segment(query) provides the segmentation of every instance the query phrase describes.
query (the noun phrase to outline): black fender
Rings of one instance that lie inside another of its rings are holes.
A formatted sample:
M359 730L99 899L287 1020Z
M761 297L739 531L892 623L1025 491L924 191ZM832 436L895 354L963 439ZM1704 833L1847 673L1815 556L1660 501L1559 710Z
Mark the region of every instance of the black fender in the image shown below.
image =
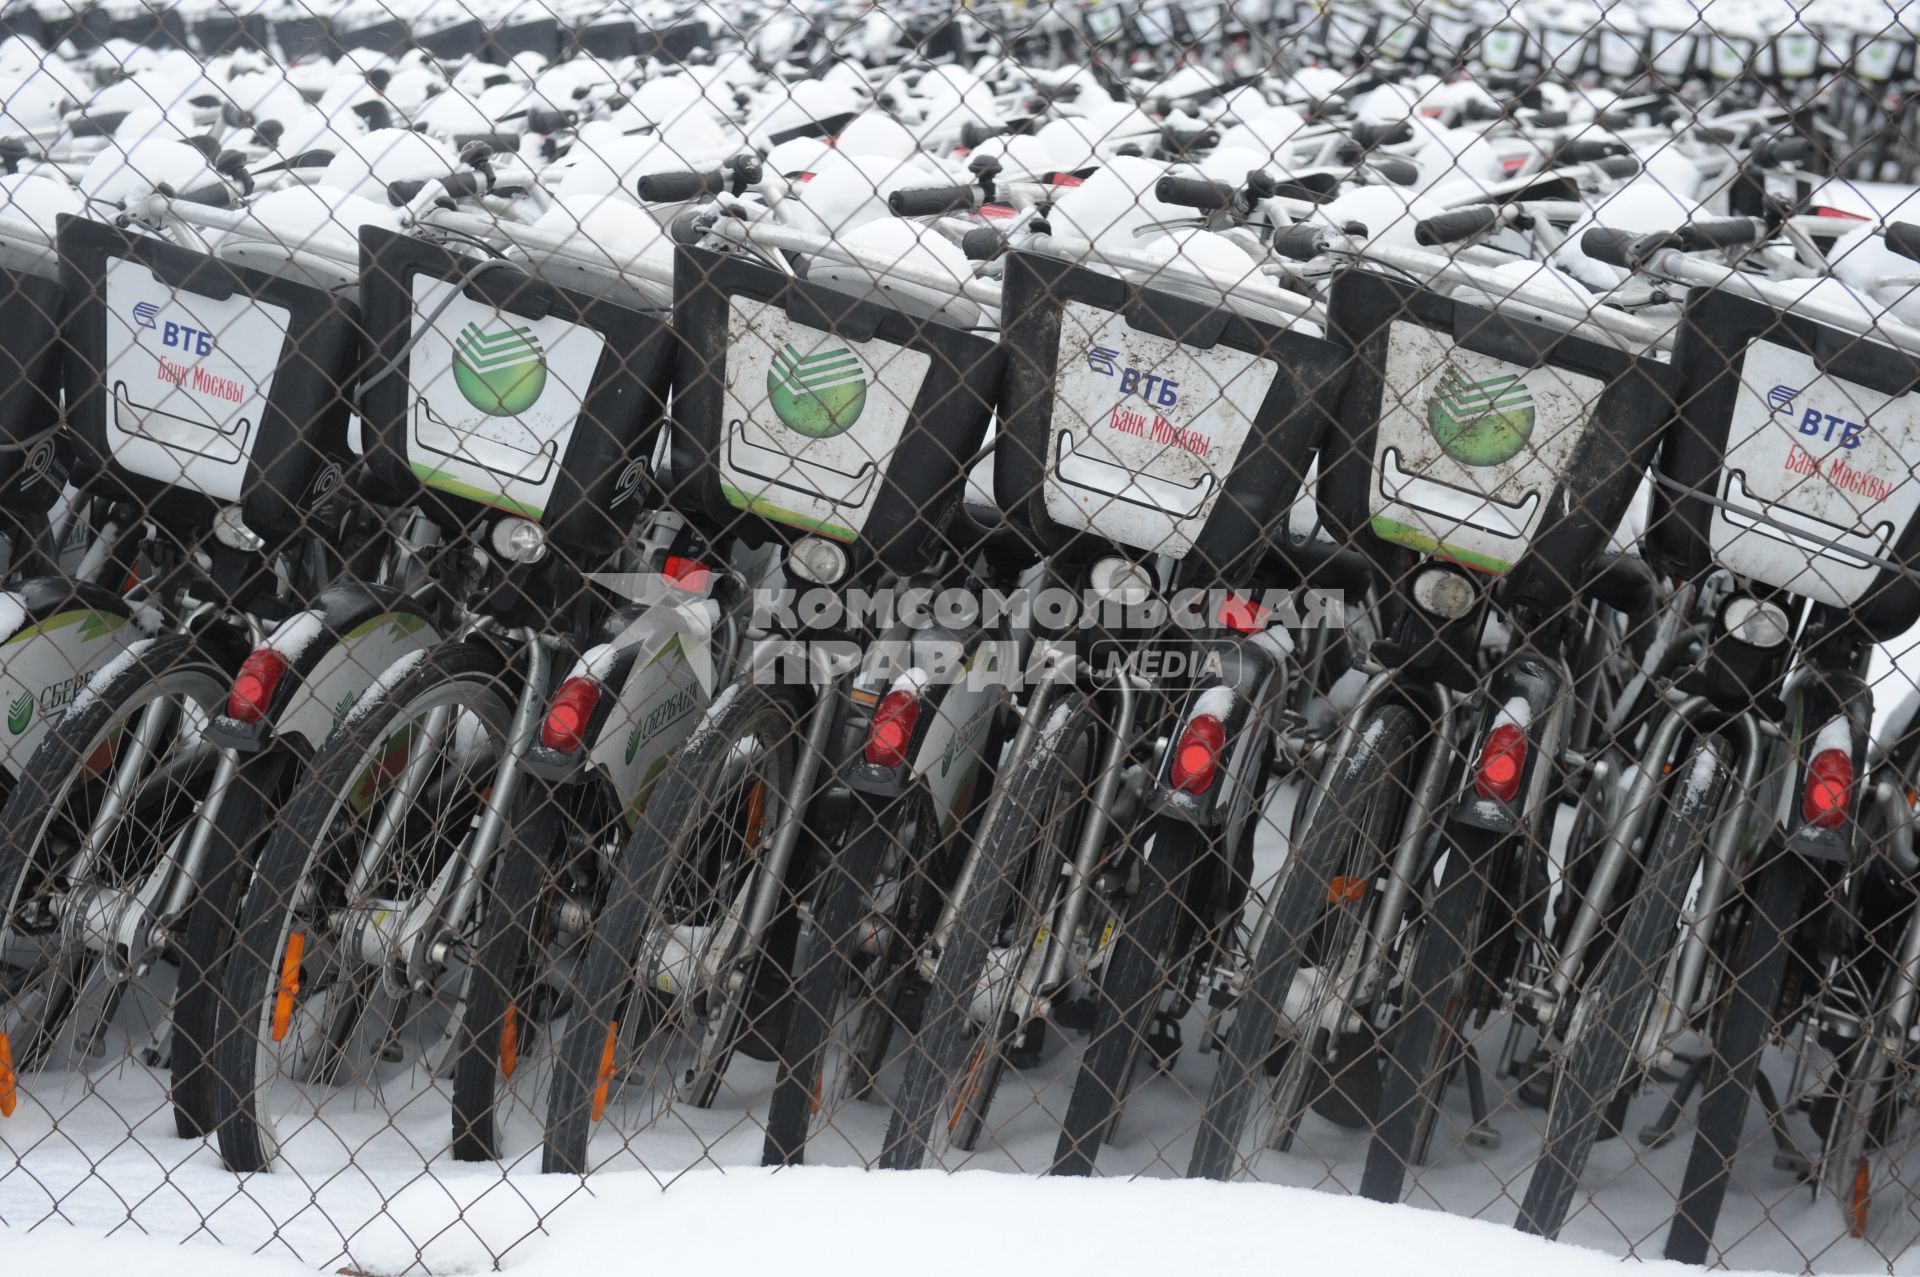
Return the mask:
M1795 782L1784 796L1788 852L1808 861L1851 865L1855 857L1861 800L1870 779L1867 763L1873 712L1872 687L1857 670L1814 670L1798 688L1793 698L1796 761ZM1854 781L1844 820L1837 828L1823 828L1807 822L1802 809L1810 767L1823 727L1837 719L1847 722Z
M1208 669L1218 666L1219 677L1195 685L1182 697L1177 715L1170 720L1170 744L1157 769L1149 810L1203 827L1222 827L1246 815L1261 796L1254 791L1269 736L1262 728L1272 686L1287 664L1277 644L1259 637L1211 635L1194 638ZM1175 788L1170 780L1176 745L1187 724L1205 709L1226 708L1222 720L1226 749L1219 775L1205 793L1194 794Z
M244 753L258 752L282 739L304 754L316 749L355 702L401 654L431 646L442 637L424 605L389 586L350 582L331 586L317 597L312 607L286 618L259 646L279 652L289 663L261 720L249 724L222 714L207 728L214 744Z
M1515 834L1545 816L1545 799L1555 780L1569 686L1563 667L1533 651L1524 648L1508 656L1490 676L1478 701L1472 733L1466 738L1468 752L1467 777L1460 800L1449 815L1449 823L1500 835ZM1472 778L1483 743L1503 718L1518 719L1509 709L1517 703L1526 709L1526 722L1522 726L1528 746L1519 792L1512 802L1482 796L1473 788Z

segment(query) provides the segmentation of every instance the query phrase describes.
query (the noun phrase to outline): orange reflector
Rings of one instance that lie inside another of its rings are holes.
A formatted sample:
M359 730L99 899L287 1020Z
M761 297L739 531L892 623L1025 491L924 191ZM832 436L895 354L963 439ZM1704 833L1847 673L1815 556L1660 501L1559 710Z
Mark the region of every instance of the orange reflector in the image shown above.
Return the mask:
M597 1122L602 1119L608 1098L611 1078L613 1072L618 1029L618 1021L610 1021L602 1056L598 1070L596 1085L592 1097L591 1120Z
M824 1083L824 1074L817 1071L814 1083L812 1103L810 1114L818 1115L823 1103Z
M950 1133L957 1131L960 1121L972 1103L979 1089L980 1083L979 1076L985 1064L989 1047L984 1043L975 1050L964 1077L959 1097L950 1116L948 1127Z
M1866 1235L1871 1193L1871 1175L1868 1160L1864 1157L1859 1160L1853 1182L1849 1215L1850 1237L1860 1238Z
M17 1095L16 1078L7 1034L0 1032L0 1118L13 1116L17 1103Z
M1331 881L1327 896L1327 903L1356 903L1362 899L1368 887L1367 879L1360 877L1336 876Z
M748 800L747 822L744 839L745 847L750 853L756 849L765 815L765 801L766 781L757 779L749 795Z
M295 1001L299 991L301 962L304 954L304 933L295 932L288 937L276 994L271 1028L272 1038L275 1042L283 1040L289 1028Z
M503 1077L511 1078L517 1065L517 1007L510 1002L504 1013L500 1042L500 1065Z

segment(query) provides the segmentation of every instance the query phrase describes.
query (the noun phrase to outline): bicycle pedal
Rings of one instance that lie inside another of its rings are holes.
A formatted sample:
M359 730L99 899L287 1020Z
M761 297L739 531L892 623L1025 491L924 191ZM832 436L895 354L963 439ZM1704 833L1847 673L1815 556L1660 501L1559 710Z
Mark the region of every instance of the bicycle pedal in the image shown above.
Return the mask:
M1663 1127L1661 1123L1655 1122L1642 1127L1638 1134L1638 1141L1642 1147L1651 1150L1660 1148L1670 1141L1674 1133L1672 1127Z
M1040 1064L1044 1053L1046 1026L1045 1021L1035 1020L1028 1024L1017 1039L1006 1049L1006 1057L1009 1064L1018 1069L1027 1070Z
M1798 1180L1805 1180L1811 1177L1813 1170L1811 1159L1797 1150L1777 1150L1772 1158L1774 1169L1793 1175Z
M1163 1012L1157 1014L1147 1036L1146 1045L1156 1056L1156 1072L1169 1073L1177 1060L1183 1045L1183 1040L1177 1019Z
M393 1039L388 1039L377 1048L374 1054L377 1061L384 1064L397 1064L403 1062L406 1057L406 1050L403 1044Z
M1500 1132L1484 1126L1476 1126L1468 1131L1466 1138L1467 1143L1483 1150L1498 1150L1502 1145L1502 1137Z

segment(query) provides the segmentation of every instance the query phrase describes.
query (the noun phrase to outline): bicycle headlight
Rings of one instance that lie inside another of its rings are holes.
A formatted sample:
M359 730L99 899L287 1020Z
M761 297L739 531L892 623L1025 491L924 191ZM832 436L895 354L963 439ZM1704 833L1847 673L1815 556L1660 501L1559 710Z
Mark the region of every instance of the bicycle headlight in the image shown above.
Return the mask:
M1476 594L1473 584L1461 573L1444 567L1431 565L1422 568L1412 577L1411 590L1414 603L1425 611L1447 620L1455 620L1467 614L1474 605Z
M844 548L837 543L823 538L809 536L801 538L792 546L787 563L795 575L815 584L831 585L837 582L847 573L848 557Z
M534 564L544 558L547 552L547 538L543 528L538 524L518 517L507 517L496 521L491 532L491 542L495 551L501 558L517 564Z
M1721 623L1725 633L1736 640L1756 648L1771 649L1787 642L1791 635L1790 621L1785 611L1776 604L1744 595L1736 595L1725 604L1721 614Z
M1151 595L1154 583L1151 573L1142 565L1129 559L1115 556L1098 559L1090 569L1088 583L1089 592L1099 601L1116 601L1133 604L1144 603Z

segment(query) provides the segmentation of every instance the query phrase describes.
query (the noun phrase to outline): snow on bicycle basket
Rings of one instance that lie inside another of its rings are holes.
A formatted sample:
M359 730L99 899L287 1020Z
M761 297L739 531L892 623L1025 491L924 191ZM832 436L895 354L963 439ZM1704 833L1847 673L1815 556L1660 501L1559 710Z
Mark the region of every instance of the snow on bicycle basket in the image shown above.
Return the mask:
M1382 540L1495 574L1510 574L1539 548L1548 556L1541 581L1571 581L1623 516L1671 409L1671 368L1652 360L1631 358L1617 348L1362 271L1342 275L1334 290L1333 325L1356 350L1354 372L1323 460L1322 504L1344 536L1367 530Z
M1675 361L1686 380L1681 417L1661 458L1655 525L1656 543L1684 573L1715 565L1824 604L1848 608L1878 635L1892 635L1920 618L1920 590L1907 567L1920 551L1920 482L1910 468L1920 448L1920 359L1904 351L1740 298L1703 290L1688 307Z
M751 262L685 247L676 258L675 320L688 350L675 389L672 470L722 526L746 512L779 527L834 539L894 569L917 567L961 492L962 467L985 436L1001 367L997 345L942 320L912 316L882 300L842 293L825 284L792 278Z
M346 456L347 378L359 352L354 313L320 290L81 218L61 222L59 248L68 294L74 301L67 332L76 357L66 370L71 414L82 447L81 470L98 472L128 498L180 512L237 503L249 529L274 540L300 530L302 512L337 486Z
M1001 416L1012 443L995 454L999 501L1047 544L1087 531L1121 545L1183 558L1197 550L1218 566L1265 535L1295 497L1327 422L1325 410L1338 386L1345 357L1330 341L1234 315L1226 309L1031 254L1009 255L1003 296L1010 358Z
M363 238L367 319L385 374L370 378L361 399L369 440L367 469L377 498L404 503L423 488L460 514L488 508L541 522L550 538L570 549L602 552L618 544L628 501L636 495L652 438L662 419L671 373L670 333L661 318L557 287L513 265L463 256L409 237L368 229Z

